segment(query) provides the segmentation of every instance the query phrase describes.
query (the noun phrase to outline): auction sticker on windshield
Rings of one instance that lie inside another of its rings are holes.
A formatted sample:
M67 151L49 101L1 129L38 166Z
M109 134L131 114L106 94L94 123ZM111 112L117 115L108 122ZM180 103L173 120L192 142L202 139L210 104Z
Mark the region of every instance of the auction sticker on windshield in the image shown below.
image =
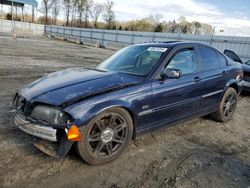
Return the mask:
M169 49L167 48L153 47L150 47L146 50L151 51L161 52L165 52Z

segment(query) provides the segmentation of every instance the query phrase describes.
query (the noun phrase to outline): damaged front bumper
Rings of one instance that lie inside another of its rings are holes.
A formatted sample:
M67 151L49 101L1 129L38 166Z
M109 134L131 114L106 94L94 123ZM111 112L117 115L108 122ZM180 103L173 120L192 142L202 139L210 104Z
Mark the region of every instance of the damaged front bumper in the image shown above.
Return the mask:
M36 147L43 152L53 157L60 158L61 158L65 157L74 142L67 139L67 137L66 130L72 125L68 124L59 124L61 125L53 124L49 124L45 122L41 121L35 120L29 117L27 117L20 111L16 111L13 117L13 121L14 125L24 132L31 135L35 137L34 144L35 148Z
M47 140L55 142L58 141L57 134L57 129L55 129L51 127L47 126L43 126L32 122L33 121L28 121L24 115L20 112L19 112L15 114L14 119L14 124L20 129L28 134L41 138Z

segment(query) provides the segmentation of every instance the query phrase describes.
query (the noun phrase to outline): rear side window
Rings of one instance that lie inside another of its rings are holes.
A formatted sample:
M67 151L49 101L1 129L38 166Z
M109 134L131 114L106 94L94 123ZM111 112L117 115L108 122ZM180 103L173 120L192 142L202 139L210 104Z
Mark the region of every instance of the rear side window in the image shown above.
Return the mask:
M219 64L216 51L210 48L206 47L199 47L198 50L199 56L200 54L200 59L202 66L202 70L206 71L220 68L220 64Z
M226 67L227 63L227 62L224 56L218 52L217 51L218 58L219 64L220 62L220 67Z

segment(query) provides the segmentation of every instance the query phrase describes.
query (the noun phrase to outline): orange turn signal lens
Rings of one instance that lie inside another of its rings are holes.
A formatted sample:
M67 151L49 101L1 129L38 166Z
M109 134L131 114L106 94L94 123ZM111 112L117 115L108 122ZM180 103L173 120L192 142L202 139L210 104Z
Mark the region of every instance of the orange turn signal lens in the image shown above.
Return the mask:
M68 131L68 140L73 141L80 141L81 139L81 134L77 126L73 125L72 125Z

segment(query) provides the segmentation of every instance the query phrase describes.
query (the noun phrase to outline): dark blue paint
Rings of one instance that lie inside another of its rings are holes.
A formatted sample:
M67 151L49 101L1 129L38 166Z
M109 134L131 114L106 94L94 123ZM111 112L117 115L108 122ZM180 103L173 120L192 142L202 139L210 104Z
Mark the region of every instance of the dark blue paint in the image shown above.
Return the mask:
M124 73L112 72L107 72L89 69L77 68L64 70L50 74L32 83L20 91L21 95L32 104L39 103L56 106L60 108L71 115L78 126L84 126L97 114L111 107L121 107L127 109L130 113L134 121L136 128L136 133L141 133L184 120L193 116L198 116L210 113L217 110L218 105L221 98L226 89L234 84L240 91L242 84L236 81L236 74L243 70L241 65L233 62L227 58L228 66L211 71L203 72L199 70L195 74L184 75L178 79L159 79L159 74L163 66L172 56L176 50L185 47L192 47L196 48L197 43L161 43L157 44L141 44L143 45L165 47L169 48L163 61L159 63L147 77L142 77Z
M59 106L68 101L70 101L80 97L84 97L114 88L118 88L130 83L131 84L135 84L143 79L139 77L130 76L126 74L111 72L105 72L87 69L81 68L72 68L70 69L66 69L58 72L52 73L32 83L25 88L21 91L22 95L30 102L37 102L49 104Z
M250 65L246 64L241 65L243 66L244 73L245 72L250 73Z

